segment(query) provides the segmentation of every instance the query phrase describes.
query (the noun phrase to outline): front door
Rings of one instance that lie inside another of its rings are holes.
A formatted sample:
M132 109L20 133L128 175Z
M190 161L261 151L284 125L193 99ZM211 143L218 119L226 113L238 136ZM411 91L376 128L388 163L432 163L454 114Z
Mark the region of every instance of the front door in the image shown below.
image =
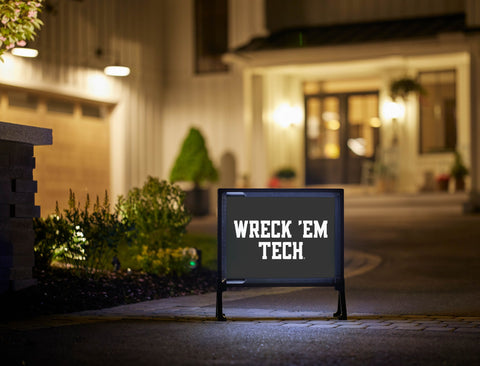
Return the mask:
M305 97L306 121L305 125L306 185L319 184L357 184L361 183L362 167L365 162L374 158L375 150L379 143L378 92L373 92L310 95Z

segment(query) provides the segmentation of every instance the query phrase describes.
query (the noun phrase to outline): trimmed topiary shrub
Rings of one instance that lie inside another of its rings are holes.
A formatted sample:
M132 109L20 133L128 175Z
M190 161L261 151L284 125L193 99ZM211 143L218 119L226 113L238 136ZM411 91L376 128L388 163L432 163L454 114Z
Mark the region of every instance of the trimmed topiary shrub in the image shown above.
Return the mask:
M209 156L205 141L200 131L195 128L191 128L183 143L170 174L170 181L173 182L183 181L188 182L193 182L197 188L199 186L205 182L213 182L218 180L218 173Z

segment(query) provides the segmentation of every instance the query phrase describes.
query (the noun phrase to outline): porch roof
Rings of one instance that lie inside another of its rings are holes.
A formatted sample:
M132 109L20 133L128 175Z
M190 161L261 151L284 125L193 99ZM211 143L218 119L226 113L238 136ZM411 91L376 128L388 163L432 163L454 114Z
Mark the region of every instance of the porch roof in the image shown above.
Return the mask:
M386 21L341 24L312 27L301 27L282 30L265 37L255 38L245 45L237 48L233 52L248 52L326 46L357 44L371 42L380 42L431 38L443 33L470 32L480 31L480 28L470 28L466 25L464 13L428 17L415 18Z

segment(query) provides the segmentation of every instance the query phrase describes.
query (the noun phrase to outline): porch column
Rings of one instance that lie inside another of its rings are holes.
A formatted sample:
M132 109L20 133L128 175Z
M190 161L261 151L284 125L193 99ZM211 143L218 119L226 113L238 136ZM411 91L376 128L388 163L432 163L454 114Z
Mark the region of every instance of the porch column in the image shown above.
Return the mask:
M252 187L264 187L268 180L267 163L267 152L263 118L263 96L264 92L263 83L263 76L254 74L251 77L251 93L250 97L251 109L251 128L249 132L250 148L248 160L250 163L250 183Z
M471 165L470 169L471 185L471 190L469 200L464 207L464 212L480 212L480 44L476 38L471 43L470 77L471 99L471 124L470 122L471 148Z

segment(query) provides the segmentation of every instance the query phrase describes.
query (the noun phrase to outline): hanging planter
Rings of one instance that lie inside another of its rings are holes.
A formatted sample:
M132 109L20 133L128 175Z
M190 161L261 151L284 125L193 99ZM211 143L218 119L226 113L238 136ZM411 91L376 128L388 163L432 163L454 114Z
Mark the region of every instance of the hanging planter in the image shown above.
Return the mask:
M425 90L424 89L419 82L412 78L404 77L399 79L393 80L390 85L390 94L391 98L395 101L399 97L405 100L410 93L415 93L424 94Z

